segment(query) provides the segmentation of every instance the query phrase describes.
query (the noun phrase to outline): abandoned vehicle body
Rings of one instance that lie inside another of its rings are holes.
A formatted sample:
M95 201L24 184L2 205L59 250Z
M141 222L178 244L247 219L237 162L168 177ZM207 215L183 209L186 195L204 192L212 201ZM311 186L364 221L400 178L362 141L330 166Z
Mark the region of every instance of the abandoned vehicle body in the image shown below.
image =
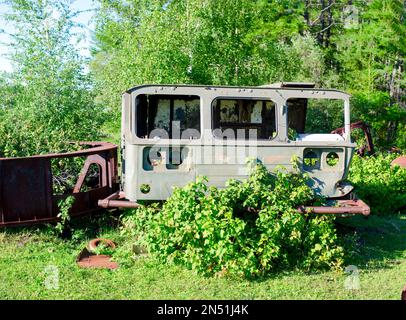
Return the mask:
M0 158L0 227L58 221L59 201L71 196L75 199L69 214L73 216L91 213L101 209L122 207L137 208L139 200L165 200L170 196L175 186L181 187L201 176L207 176L209 184L224 188L227 179L245 179L248 175L246 161L250 158L262 162L270 171L281 165L289 170L293 168L292 159L297 158L299 169L310 175L309 183L315 192L335 201L327 206L300 206L297 211L321 214L369 214L370 209L362 200L356 199L352 186L345 182L355 146L350 137L351 128L349 94L335 90L315 89L313 84L299 83L282 83L260 87L241 87L162 85L145 85L132 88L123 94L122 104L121 145L121 178L118 174L117 146L104 142L81 143L85 149L69 153L45 155L22 158ZM51 163L82 157L83 168L77 175L76 184L61 195L54 191L59 181ZM341 116L333 120L332 114Z
M246 162L247 158L254 158L261 162L271 171L280 165L292 170L292 158L297 157L300 169L309 174L311 186L317 193L332 199L348 197L354 188L345 181L355 146L350 137L350 113L349 94L335 90L315 89L312 84L292 83L283 83L261 87L179 86L144 85L133 88L123 94L122 113L122 195L131 202L142 200L165 200L170 196L174 186L183 186L198 176L207 176L209 185L223 187L229 178L244 179L248 175ZM340 108L344 130L342 134L329 133L335 128L327 128L325 123L320 124L321 132L308 132L309 108L313 106L323 109L327 108L330 102L334 108Z

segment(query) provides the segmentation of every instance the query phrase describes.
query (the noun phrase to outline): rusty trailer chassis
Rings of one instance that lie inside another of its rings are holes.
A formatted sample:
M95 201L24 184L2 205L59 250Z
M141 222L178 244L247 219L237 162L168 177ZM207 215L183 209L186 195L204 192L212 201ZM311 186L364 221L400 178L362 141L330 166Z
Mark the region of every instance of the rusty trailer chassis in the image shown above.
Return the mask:
M21 158L0 158L0 227L31 225L39 223L48 223L58 221L59 208L58 203L70 196L75 199L69 213L72 217L89 214L101 210L97 202L118 190L117 157L117 146L107 142L80 142L81 147L88 149L66 153L41 155ZM85 158L84 164L72 192L64 194L55 194L53 190L53 177L51 161L57 159L77 158L78 157ZM96 165L98 169L98 185L94 188L83 191L84 182L92 165Z

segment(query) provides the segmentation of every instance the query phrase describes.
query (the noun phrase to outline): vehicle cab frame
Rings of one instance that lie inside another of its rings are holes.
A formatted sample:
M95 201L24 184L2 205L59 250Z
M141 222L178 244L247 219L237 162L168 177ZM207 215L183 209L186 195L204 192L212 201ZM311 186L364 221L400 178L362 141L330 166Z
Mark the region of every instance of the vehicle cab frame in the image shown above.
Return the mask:
M240 87L185 85L144 85L135 87L123 93L122 108L122 131L121 142L122 170L121 181L123 198L133 202L140 200L165 200L171 195L174 186L183 186L192 181L198 176L207 176L209 184L222 188L229 178L242 179L248 176L246 162L247 158L255 158L272 171L279 165L292 170L292 158L296 157L299 162L299 168L310 176L309 182L315 192L329 198L341 198L349 195L354 187L345 182L353 153L356 146L350 139L350 94L337 90L315 89L312 84L298 83L282 83L261 87ZM342 103L343 126L343 134L320 133L305 134L304 130L307 105L309 100L333 100ZM292 139L289 134L292 124L297 133ZM333 158L334 164L329 163L329 157ZM185 128L190 124L193 128Z

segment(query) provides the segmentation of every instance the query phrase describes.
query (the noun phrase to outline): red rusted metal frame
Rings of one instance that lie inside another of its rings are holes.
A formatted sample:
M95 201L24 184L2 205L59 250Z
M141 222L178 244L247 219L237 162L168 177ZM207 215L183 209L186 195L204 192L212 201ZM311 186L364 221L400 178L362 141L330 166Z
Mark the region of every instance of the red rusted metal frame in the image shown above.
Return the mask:
M96 249L99 244L102 243L108 246L113 250L117 247L111 240L98 238L99 239L94 239L90 241L87 247L82 250L76 260L79 267L84 268L96 268L113 269L117 269L120 265L118 263L112 260L110 255L101 254L97 254Z
M337 200L336 202L337 206L299 206L298 211L301 213L328 214L340 215L343 214L361 214L367 217L370 213L370 207L363 201L359 199L352 200Z
M98 201L98 205L103 208L107 209L108 208L137 208L141 206L141 205L136 202L124 200L124 195L122 192L118 191L103 199Z
M391 162L391 166L393 167L397 165L403 168L406 168L406 156L401 156L395 159Z
M80 146L89 146L90 148L72 152L56 154L39 155L23 158L0 158L0 227L31 225L31 224L54 222L58 220L57 216L59 212L58 202L65 199L69 196L73 196L75 200L70 211L70 216L79 216L92 213L100 210L97 204L98 200L104 198L118 190L117 155L117 146L107 142L80 142ZM74 189L72 193L57 195L53 194L52 185L52 179L51 160L59 158L71 158L74 157L87 157ZM100 183L98 187L85 192L80 192L91 164L98 164Z
M360 129L362 129L365 135L366 141L366 145L362 146L361 148L357 150L357 152L360 156L364 156L365 154L366 149L370 155L374 153L374 147L369 125L363 121L359 121L354 123L353 124L352 122L350 126L351 130L359 128ZM345 129L346 128L343 127L335 129L330 133L334 134L338 134L343 135L344 131L345 133Z

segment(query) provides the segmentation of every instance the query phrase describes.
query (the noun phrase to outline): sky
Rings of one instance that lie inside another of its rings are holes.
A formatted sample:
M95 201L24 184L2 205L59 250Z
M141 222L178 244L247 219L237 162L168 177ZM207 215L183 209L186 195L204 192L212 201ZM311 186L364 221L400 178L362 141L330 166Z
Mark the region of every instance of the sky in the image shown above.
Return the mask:
M0 71L12 71L12 67L11 62L4 56L8 53L8 49L7 42L10 40L6 33L12 33L13 29L12 25L6 23L2 17L2 15L8 11L8 7L4 4L0 2L0 30L4 30L4 32L0 32ZM86 39L82 42L78 44L81 53L85 56L90 56L89 49L91 42L91 33L94 27L94 24L92 20L93 12L83 12L74 20L86 26ZM72 6L73 10L78 10L82 11L92 9L94 9L96 5L95 5L93 0L76 0Z

